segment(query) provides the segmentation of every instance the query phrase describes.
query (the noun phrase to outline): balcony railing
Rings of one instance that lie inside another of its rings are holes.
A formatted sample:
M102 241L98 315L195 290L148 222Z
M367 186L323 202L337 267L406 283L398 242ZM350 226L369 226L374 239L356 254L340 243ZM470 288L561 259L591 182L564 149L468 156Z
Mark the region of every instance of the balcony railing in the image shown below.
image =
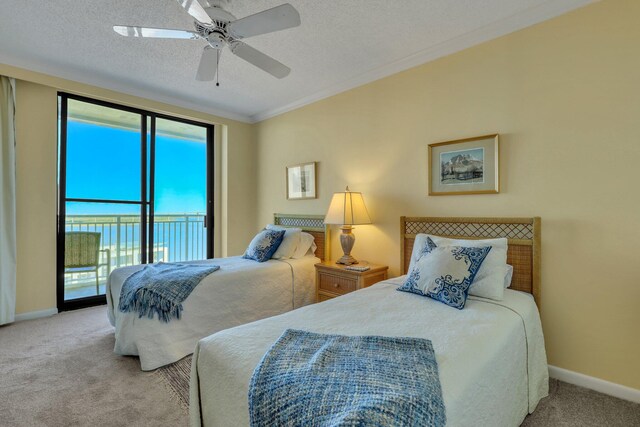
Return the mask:
M101 284L106 283L106 276L115 268L139 264L141 260L140 245L140 215L67 215L65 232L83 231L100 232L100 250L107 250L110 254L110 268L102 267L99 271L100 280ZM153 230L153 262L173 262L206 259L206 244L205 215L197 213L155 215ZM65 288L81 287L86 286L93 281L95 284L95 275L91 273L75 273L66 275Z

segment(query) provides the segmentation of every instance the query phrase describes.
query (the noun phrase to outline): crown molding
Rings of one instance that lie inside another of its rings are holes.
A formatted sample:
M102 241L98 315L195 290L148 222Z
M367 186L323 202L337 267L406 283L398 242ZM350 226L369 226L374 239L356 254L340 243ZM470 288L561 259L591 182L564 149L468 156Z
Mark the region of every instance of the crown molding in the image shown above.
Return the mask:
M325 89L283 106L263 111L250 117L252 123L256 123L274 117L346 91L454 53L539 23L600 0L551 0L538 6L513 15L462 35L425 49L404 58L343 81L334 86Z
M155 91L148 89L142 89L133 85L120 82L119 81L76 70L70 67L47 64L38 60L27 60L10 56L3 53L0 56L0 64L4 64L9 66L19 68L53 77L88 85L121 93L196 111L202 113L209 114L220 118L238 121L246 123L252 123L250 116L230 112L220 109L207 107L192 101L182 98L161 94Z
M114 91L129 95L188 109L226 119L249 123L256 123L285 113L366 84L488 41L555 17L600 0L550 0L542 4L444 42L427 48L409 56L342 81L337 84L301 98L296 101L251 115L234 113L217 108L204 106L187 98L160 93L156 91L106 77L60 65L52 65L36 59L28 60L4 54L0 55L0 63L59 78Z

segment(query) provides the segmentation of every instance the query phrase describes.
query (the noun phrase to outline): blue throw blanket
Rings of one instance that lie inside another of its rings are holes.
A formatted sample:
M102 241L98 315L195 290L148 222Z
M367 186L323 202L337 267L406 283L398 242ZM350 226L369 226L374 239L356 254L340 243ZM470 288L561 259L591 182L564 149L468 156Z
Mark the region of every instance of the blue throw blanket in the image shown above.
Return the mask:
M444 426L446 419L437 365L431 341L425 339L398 337L328 335L288 329L267 352L253 373L249 389L249 412L252 426L422 426Z
M162 322L168 322L173 318L180 319L183 308L182 303L202 279L220 268L216 265L192 265L159 263L145 266L142 270L135 272L124 281L120 294L119 310L123 312L135 311L139 314L139 318L146 316L152 319L156 313Z

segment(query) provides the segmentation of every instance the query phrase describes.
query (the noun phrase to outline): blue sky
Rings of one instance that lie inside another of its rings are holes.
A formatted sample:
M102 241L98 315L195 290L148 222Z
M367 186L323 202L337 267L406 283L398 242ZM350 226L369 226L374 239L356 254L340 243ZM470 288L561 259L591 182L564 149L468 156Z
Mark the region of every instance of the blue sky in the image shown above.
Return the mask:
M68 124L67 151L67 198L89 198L139 201L141 197L141 169L140 136L139 132L119 129L77 122L69 120ZM206 209L206 143L158 136L156 140L156 155L155 210L156 214L167 213L204 213ZM127 205L76 203L67 203L67 214L140 214L139 205Z

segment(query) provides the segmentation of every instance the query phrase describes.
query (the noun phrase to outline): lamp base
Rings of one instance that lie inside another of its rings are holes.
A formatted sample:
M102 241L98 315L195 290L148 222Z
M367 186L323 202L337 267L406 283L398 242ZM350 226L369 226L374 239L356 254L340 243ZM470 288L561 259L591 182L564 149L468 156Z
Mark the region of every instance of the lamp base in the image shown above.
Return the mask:
M336 265L337 264L349 265L358 264L358 262L355 258L350 255L343 255L341 258L336 261Z
M350 254L355 242L355 236L352 232L353 227L348 225L344 225L341 227L342 233L340 236L340 240L341 244L344 254L340 259L336 261L336 264L350 265L359 263L354 257L353 258Z

